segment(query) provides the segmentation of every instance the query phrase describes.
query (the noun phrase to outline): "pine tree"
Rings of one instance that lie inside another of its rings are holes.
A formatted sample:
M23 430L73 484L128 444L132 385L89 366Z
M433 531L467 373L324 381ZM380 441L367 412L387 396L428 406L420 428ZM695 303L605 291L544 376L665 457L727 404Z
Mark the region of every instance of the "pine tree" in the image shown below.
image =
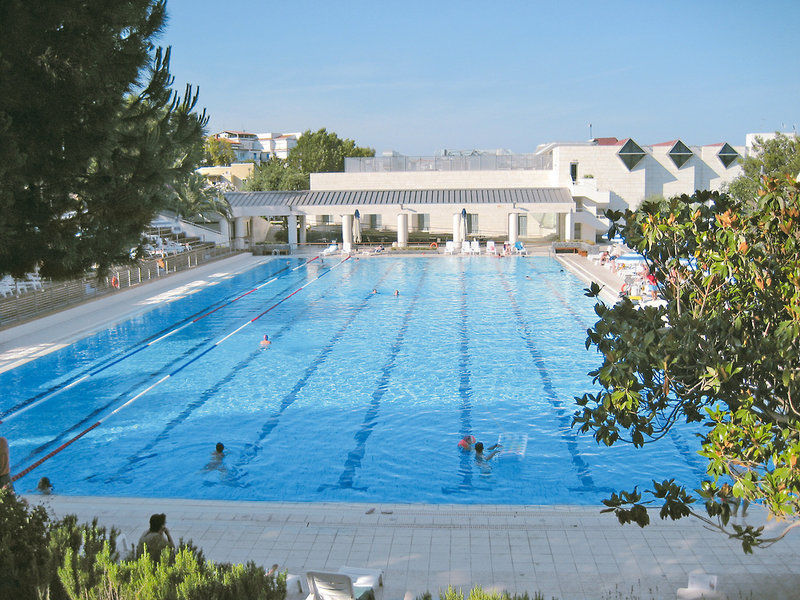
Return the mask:
M101 273L112 264L126 260L131 247L138 244L142 229L169 198L168 186L191 171L202 158L203 129L208 117L194 111L198 94L189 87L181 97L171 89L174 80L169 71L170 49L155 48L152 41L165 25L166 3L162 0L40 0L33 2L6 0L0 7L0 273L22 274L39 266L41 274L59 279L79 275L96 263Z

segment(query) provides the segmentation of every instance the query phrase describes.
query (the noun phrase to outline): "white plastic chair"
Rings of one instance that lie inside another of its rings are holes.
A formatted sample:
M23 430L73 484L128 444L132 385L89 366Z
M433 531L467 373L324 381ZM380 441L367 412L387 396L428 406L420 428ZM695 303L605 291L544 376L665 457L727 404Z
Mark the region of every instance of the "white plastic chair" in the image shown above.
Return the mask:
M32 286L34 290L43 290L43 285L40 276L36 273L27 273L26 275L28 280Z
M517 241L514 245L514 251L519 254L527 254L527 250L524 245L521 241Z
M478 240L472 240L471 245L471 249L472 253L479 254L480 254L481 250L480 249L480 244Z
M309 571L306 575L310 596L315 600L376 600L376 593L382 585L382 572L373 570L342 567L337 573Z
M338 244L336 243L332 243L329 247L324 250L323 249L322 255L327 255L337 251L338 249Z
M491 240L488 240L486 244L486 250L485 250L487 254L491 253L492 254L496 254L496 251L495 242Z
M461 253L466 254L472 253L471 252L471 246L469 241L468 240L464 240L461 244Z
M444 253L447 254L453 254L455 250L455 243L452 241L446 241Z
M717 576L705 573L700 570L694 570L689 575L687 588L678 588L677 593L678 600L697 600L701 599L714 600L725 600L726 596L717 590Z

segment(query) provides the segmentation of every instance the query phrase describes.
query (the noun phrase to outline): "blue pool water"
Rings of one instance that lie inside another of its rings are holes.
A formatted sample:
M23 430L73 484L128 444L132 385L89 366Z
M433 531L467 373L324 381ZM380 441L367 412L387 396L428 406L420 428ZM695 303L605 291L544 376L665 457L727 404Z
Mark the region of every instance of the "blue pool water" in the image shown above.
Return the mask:
M598 354L584 347L586 329L594 322L593 301L583 295L583 285L550 258L491 259L484 257L422 258L377 257L359 260L276 259L231 278L221 278L140 316L0 376L0 433L11 441L12 473L20 472L97 422L101 423L16 482L18 492L32 490L40 476L49 476L58 493L245 500L531 504L596 504L611 491L672 476L691 486L704 475L692 430L676 431L669 439L637 451L626 445L606 448L570 429L575 397L593 389L587 373L599 364ZM524 453L505 452L484 466L456 448L459 438L470 433L490 446L500 437L528 441ZM221 465L209 455L218 440L227 446ZM265 332L273 342L266 351L258 345Z

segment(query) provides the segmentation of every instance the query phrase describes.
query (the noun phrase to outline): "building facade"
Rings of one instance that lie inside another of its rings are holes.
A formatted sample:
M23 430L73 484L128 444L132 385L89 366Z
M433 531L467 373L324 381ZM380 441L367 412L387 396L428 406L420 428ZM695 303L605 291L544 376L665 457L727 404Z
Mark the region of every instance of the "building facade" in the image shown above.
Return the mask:
M289 151L296 145L299 138L302 134L298 132L288 133L252 133L239 131L227 130L214 134L215 138L228 140L231 144L236 157L236 162L252 162L256 164L267 161L273 157L284 159L288 157Z
M262 209L264 215L279 215L301 219L304 228L319 221L329 225L341 223L343 235L356 210L378 228L397 231L398 243L406 237L408 228L417 228L456 239L463 228L457 219L466 212L468 222L466 235L472 238L502 240L580 240L595 242L607 231L609 223L602 215L606 209L636 209L646 197L692 194L697 190L719 190L742 173L738 158L746 156L747 148L723 142L694 147L679 139L648 145L638 144L634 139L599 138L586 142L556 142L540 145L533 154L479 153L418 157L390 154L385 156L346 159L344 173L311 173L311 189L278 206L267 196L260 196L261 209L242 196L229 196L235 214L244 219L254 217ZM546 196L557 201L527 201L523 199ZM393 200L414 197L414 202Z

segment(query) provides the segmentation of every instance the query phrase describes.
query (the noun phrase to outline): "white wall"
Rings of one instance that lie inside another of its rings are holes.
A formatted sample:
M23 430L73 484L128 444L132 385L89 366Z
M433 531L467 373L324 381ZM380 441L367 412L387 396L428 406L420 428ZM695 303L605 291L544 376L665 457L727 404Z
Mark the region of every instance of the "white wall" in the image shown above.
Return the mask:
M539 170L509 170L507 171L427 171L356 173L311 173L311 190L317 191L366 190L436 189L463 189L535 187L551 187L551 171Z

